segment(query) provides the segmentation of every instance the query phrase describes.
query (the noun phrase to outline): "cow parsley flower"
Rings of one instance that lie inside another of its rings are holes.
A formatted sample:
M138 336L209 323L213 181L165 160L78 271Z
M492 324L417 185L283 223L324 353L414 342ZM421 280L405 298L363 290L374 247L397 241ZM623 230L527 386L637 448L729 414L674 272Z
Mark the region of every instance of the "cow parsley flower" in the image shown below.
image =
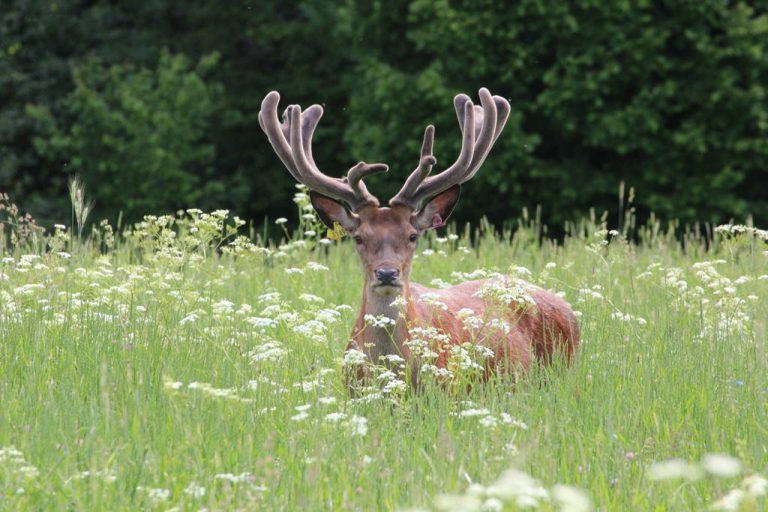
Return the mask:
M353 415L349 420L349 425L352 435L361 437L366 435L368 431L368 422L367 418L357 415Z
M384 315L378 315L376 316L369 314L364 315L364 319L367 325L374 327L381 328L385 328L396 325L397 321Z
M183 492L188 495L197 498L204 497L206 494L206 488L192 481L184 490Z
M693 481L700 479L703 476L701 468L696 464L692 464L682 459L670 459L663 461L657 462L648 467L647 471L647 475L650 480L658 480L685 479Z
M566 485L555 485L551 490L553 500L558 503L560 512L588 512L592 510L592 505L590 499L582 490Z
M723 478L729 478L737 476L742 472L741 462L737 459L727 455L710 453L704 456L701 462L701 465L704 470L711 475Z
M367 358L366 354L361 351L354 349L348 349L344 355L343 362L343 366L348 367L354 367L363 365L367 362Z

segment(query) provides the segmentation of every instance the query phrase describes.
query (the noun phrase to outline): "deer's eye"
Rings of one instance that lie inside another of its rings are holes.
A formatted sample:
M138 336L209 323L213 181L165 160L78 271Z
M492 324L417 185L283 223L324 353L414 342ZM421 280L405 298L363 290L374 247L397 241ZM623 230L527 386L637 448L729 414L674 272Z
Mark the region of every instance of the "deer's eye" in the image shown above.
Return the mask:
M356 244L358 244L358 245L363 243L363 240L361 236L355 235L353 238Z
M418 234L414 234L416 233L412 234L411 234L409 238L409 241L413 243L414 242L416 242L418 238Z

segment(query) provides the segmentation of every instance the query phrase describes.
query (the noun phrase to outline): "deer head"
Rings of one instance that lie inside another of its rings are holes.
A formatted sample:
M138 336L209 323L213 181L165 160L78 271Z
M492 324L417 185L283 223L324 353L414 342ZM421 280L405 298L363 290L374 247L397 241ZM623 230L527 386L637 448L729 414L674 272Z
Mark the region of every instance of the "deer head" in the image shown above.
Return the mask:
M287 106L281 123L278 118L279 93L272 91L264 98L259 115L259 121L277 155L294 178L309 188L312 203L322 222L332 229L337 222L345 229L356 243L364 268L367 291L379 296L389 296L401 294L408 284L413 256L419 236L429 229L444 226L459 198L461 185L475 175L504 127L510 112L508 101L483 88L479 92L481 106L475 106L467 95L459 94L453 99L462 135L462 145L457 161L439 174L429 176L436 161L433 154L434 126L430 125L425 130L419 163L396 195L389 200L389 207L380 207L379 200L368 191L362 179L368 176L388 171L388 166L380 163L370 164L361 162L352 167L344 178L329 177L318 169L312 155L312 136L323 112L322 106L314 105L304 111L297 105Z

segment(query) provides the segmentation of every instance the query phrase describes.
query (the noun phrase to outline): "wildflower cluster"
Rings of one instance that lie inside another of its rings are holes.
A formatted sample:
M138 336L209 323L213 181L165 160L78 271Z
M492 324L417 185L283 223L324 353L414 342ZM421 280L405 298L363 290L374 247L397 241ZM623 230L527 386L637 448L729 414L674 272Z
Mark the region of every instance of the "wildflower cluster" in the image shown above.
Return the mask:
M684 255L666 238L662 250L629 252L599 249L599 259L584 254L585 236L578 234L556 248L540 244L535 252L514 239L483 235L475 249L462 248L456 235L424 237L419 272L440 273L439 287L471 279L492 279L479 294L486 304L481 313L475 305L446 314L445 291L423 295L416 305L463 331L460 342L431 325L406 325L408 364L403 354L391 353L369 361L370 346L344 352L359 296L359 273L348 277L344 263L355 257L353 244L343 241L330 252L304 189L296 195L301 225L297 232L278 219L286 237L272 245L240 235L243 223L222 210L210 213L192 209L170 216L149 217L127 231L117 232L106 222L93 224L89 239L78 240L78 227L56 226L43 238L32 236L11 247L9 224L3 224L6 244L0 258L0 394L7 418L0 432L6 442L35 449L0 448L0 508L11 510L89 508L165 510L375 508L400 506L410 493L390 492L407 484L452 492L429 501L430 508L481 510L590 510L590 501L580 489L555 485L543 475L556 464L563 478L589 490L597 508L692 503L714 510L762 510L768 484L753 448L764 419L765 374L760 345L768 279L759 233L736 234L707 248L696 246ZM516 319L508 310L539 292L517 278L567 290L584 313L579 323L584 337L572 369L540 375L534 365L530 381L476 378L496 363L486 340L510 333ZM670 448L684 457L701 449L694 441L730 437L744 461L711 454L698 462L666 461L637 472L646 457ZM643 451L620 453L634 464L607 465L618 443L648 435ZM499 475L514 457L531 466L475 485L468 474ZM389 331L403 318L396 315L366 317L367 328ZM687 345L685 340L743 336L749 343ZM494 270L520 260L539 273L514 265L505 280ZM364 385L349 392L344 377L363 375ZM731 251L736 241L750 240L749 250ZM456 487L456 467L470 484ZM666 486L658 479L683 479L683 485ZM706 403L716 412L680 406ZM678 422L688 411L695 421ZM392 306L404 311L403 297Z
M515 304L517 308L522 309L535 308L536 304L531 294L536 287L525 281L516 279L511 279L499 274L491 275L489 281L480 288L474 295L497 305L508 306Z
M442 378L447 378L453 376L448 368L442 367L438 367L436 364L438 356L450 343L450 336L441 330L432 326L428 327L412 327L409 331L408 338L404 343L409 350L413 359L418 362L420 373L429 374Z
M466 401L461 404L464 408L451 414L462 419L473 419L478 421L481 426L488 428L494 428L502 426L507 426L522 430L528 430L528 425L524 422L514 417L508 413L504 412L494 415L488 408L480 408L474 407L475 404L470 401Z
M349 379L347 383L353 389L356 397L350 401L354 404L361 404L380 401L384 400L395 405L399 403L406 390L406 385L405 381L407 372L404 359L396 354L382 355L380 361L372 362L364 352L351 348L345 352L342 363L346 370ZM361 374L366 377L361 382L356 376Z
M591 501L585 492L574 487L559 484L547 489L539 481L528 474L517 469L508 469L496 481L487 486L475 483L470 484L464 494L443 494L436 497L433 503L434 509L438 511L452 511L456 510L471 511L497 511L508 510L510 506L514 509L535 509L553 504L556 510L567 512L587 512L593 510Z
M644 272L637 276L640 281L653 280L669 291L672 297L671 304L680 312L695 312L700 319L701 325L700 338L715 336L722 338L745 333L751 326L750 312L759 298L757 294L749 292L749 285L755 281L768 281L768 275L755 277L747 275L731 278L721 273L718 268L726 265L726 260L703 260L692 264L688 272L678 267L663 268L659 263L652 263Z
M731 238L735 238L743 236L746 237L753 237L756 239L768 242L768 230L759 229L751 226L727 224L714 227L714 232L726 237Z
M124 234L126 240L142 248L145 254L152 257L156 262L163 263L168 266L178 268L185 265L198 266L207 254L218 250L234 238L226 252L238 254L245 252L255 251L254 247L248 245L244 239L236 237L238 230L246 222L236 216L229 218L229 210L217 210L209 214L193 208L180 211L175 215L166 215L160 216L148 215Z
M653 481L676 480L694 481L709 477L717 481L721 479L733 479L743 475L746 471L743 465L739 459L724 454L708 453L698 462L691 462L681 459L669 459L651 464L647 469L646 473L648 478ZM768 479L756 472L749 472L738 484L726 492L720 492L720 483L717 484L718 497L710 503L710 510L728 512L734 512L742 510L761 510L765 507L768 494Z
M31 486L37 485L37 481L40 473L37 467L27 462L22 452L13 446L4 446L0 448L0 496L5 495L9 496L14 494L19 495L25 494Z

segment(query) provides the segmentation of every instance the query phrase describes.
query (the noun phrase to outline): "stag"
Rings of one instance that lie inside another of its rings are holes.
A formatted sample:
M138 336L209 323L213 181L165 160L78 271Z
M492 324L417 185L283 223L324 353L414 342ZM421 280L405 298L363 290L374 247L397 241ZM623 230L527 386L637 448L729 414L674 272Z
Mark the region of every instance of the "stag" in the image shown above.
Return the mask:
M287 106L281 123L278 117L279 94L273 90L263 99L258 121L277 155L294 179L308 187L312 204L323 223L330 228L340 225L354 240L363 266L365 281L361 308L347 348L362 351L374 364L398 359L415 368L417 364L408 340L414 326L434 326L447 335L434 351L438 354L434 366L443 368L448 361L450 347L472 340L485 346L492 354L485 364L485 374L526 371L534 359L550 364L558 353L569 365L579 344L579 328L571 307L557 295L507 276L466 282L450 288L432 289L410 281L412 262L418 239L428 230L443 227L459 199L461 185L476 174L501 133L510 113L510 103L484 88L479 91L480 105L474 105L469 96L460 93L453 100L462 136L462 146L457 160L442 172L430 175L437 158L433 155L434 125L426 126L418 165L386 207L381 207L379 200L368 191L363 178L388 171L386 164L360 162L351 168L343 179L331 177L320 171L312 156L312 136L323 112L322 106L314 105L303 111L298 105ZM514 300L503 307L489 303L481 290L499 284L525 290L525 300ZM476 318L501 320L507 329L485 329L469 326L463 311L471 310ZM370 316L390 321L369 323ZM437 298L442 307L433 307Z

